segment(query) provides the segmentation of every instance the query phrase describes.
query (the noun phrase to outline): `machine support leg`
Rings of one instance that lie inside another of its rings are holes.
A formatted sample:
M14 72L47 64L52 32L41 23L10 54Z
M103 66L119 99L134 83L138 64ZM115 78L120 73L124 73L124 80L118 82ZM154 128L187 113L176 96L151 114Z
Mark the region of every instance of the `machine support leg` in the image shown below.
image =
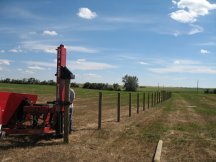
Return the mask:
M57 113L56 111L56 129L55 127L56 131L56 136L60 137L62 134L62 112L58 111Z
M69 105L65 105L64 108L64 143L69 143ZM70 83L70 79L66 79L65 82L65 97L64 101L67 102L69 102L69 93Z

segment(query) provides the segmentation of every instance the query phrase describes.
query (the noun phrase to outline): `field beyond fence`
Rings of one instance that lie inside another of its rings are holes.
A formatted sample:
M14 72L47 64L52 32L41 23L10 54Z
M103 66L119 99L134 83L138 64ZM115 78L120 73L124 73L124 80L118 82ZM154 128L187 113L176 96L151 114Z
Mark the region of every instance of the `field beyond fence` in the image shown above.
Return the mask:
M50 139L23 137L19 138L9 137L0 141L0 161L90 161L122 161L126 162L135 161L152 161L157 143L159 139L163 140L163 145L161 161L178 162L182 161L199 162L214 162L216 158L216 94L204 94L202 90L197 93L196 89L166 88L148 87L142 88L137 92L131 92L131 115L129 118L130 93L123 91L120 92L120 97L118 97L119 92L111 91L102 91L102 104L101 129L98 130L99 91L79 88L74 88L76 95L73 123L75 131L70 136L70 145L64 145L61 139ZM38 103L44 103L55 100L55 86L43 85L27 85L5 84L0 83L0 91L8 91L22 93L30 93L39 95ZM159 102L157 93L164 90L172 93L172 97L163 102ZM143 95L145 92L145 111L143 111ZM120 107L120 122L118 122L118 107ZM148 106L148 93L149 95L149 109ZM153 93L153 101L152 98L152 91Z

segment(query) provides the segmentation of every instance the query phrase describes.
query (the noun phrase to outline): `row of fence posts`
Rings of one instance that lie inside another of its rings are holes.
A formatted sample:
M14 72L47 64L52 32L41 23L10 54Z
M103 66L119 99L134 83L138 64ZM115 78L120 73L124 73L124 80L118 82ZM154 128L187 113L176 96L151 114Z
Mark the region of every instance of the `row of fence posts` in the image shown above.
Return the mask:
M150 107L150 94L151 96L151 107L154 107L155 105L163 102L170 98L171 98L172 94L171 92L165 91L161 91L159 92L148 92L147 95L147 109L151 108ZM98 129L101 129L102 115L102 92L99 92L99 96L98 113ZM120 109L121 98L121 94L119 93L117 93L117 122L120 122L120 113L121 107ZM137 93L137 103L136 110L137 114L139 114L140 102L140 93ZM131 93L129 93L129 117L131 117L132 104L132 100ZM146 92L143 93L143 95L142 99L143 107L143 111L145 111L146 107Z

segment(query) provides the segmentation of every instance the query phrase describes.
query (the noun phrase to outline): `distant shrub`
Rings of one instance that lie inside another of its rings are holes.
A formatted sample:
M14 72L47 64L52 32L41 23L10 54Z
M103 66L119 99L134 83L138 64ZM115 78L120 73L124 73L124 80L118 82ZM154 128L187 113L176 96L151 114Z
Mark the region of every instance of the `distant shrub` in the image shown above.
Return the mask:
M89 89L91 83L87 82L85 84L84 82L83 88Z
M114 83L113 86L113 90L118 91L122 90L121 89L119 84L118 83Z
M117 84L116 83L112 85L110 85L106 83L107 84L103 83L92 83L86 82L85 84L84 82L83 88L90 89L106 90L113 90L120 91L120 86Z
M205 89L204 92L205 94L209 94L210 92L210 90L209 89Z
M205 89L204 92L206 94L216 94L216 89Z
M146 88L146 86L138 86L141 88Z
M74 82L73 82L69 84L71 85L70 86L74 88L80 87L79 86L79 84L78 84Z
M124 85L123 87L124 87L126 91L136 91L139 85L138 84L138 78L136 76L132 76L126 75L122 78L122 81Z

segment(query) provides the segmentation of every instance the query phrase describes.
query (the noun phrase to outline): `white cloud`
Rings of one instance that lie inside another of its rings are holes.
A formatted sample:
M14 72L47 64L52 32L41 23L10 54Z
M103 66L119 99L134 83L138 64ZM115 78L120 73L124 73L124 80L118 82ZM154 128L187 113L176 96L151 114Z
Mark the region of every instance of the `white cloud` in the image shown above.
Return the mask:
M92 73L89 73L87 74L83 74L83 77L90 79L95 78L101 78L103 76Z
M44 32L43 30L43 35L55 36L59 34L55 31L53 31L45 30Z
M69 69L74 70L101 70L115 68L117 67L106 63L104 63L88 61L85 59L79 59L75 61L67 61L67 65ZM48 67L52 68L56 68L56 59L52 62L47 62L31 61L27 61L23 62L26 63L30 67L32 67L28 69L36 69L40 70L45 69Z
M48 62L34 61L26 61L23 63L27 63L26 64L30 66L28 67L37 67L41 68L48 67L52 68L56 67L56 62Z
M9 52L17 53L22 52L22 50L20 46L19 46L16 48L10 49Z
M208 50L202 49L200 51L201 54L206 55L210 53Z
M79 8L79 12L76 14L80 17L86 19L93 19L98 15L94 12L93 12L88 8Z
M172 0L173 5L174 4L176 4L178 3L174 0Z
M196 22L198 17L208 15L210 10L212 10L216 9L216 4L212 4L210 3L206 0L181 0L177 2L175 1L173 1L173 4L176 5L179 10L178 10L174 12L170 13L170 17L175 20L182 23L191 23Z
M52 45L41 44L36 41L29 41L27 42L22 42L22 46L24 49L36 51L42 51L46 53L51 53L55 54L57 53L56 50L57 47Z
M85 59L79 59L77 60L78 64L80 62L85 62L87 60Z
M184 65L193 65L200 64L200 62L199 61L187 60L175 60L174 59L173 64L177 65L181 65L179 64Z
M19 51L16 49L10 49L9 52L17 53Z
M10 49L9 52L17 53L19 51L16 49Z
M6 51L4 50L0 49L0 53L4 53Z
M44 70L45 68L38 66L29 66L28 69L35 70Z
M214 68L209 67L205 66L193 65L177 65L175 66L170 66L159 68L149 68L149 71L156 73L161 73L159 74L168 73L185 73L202 74L216 74L216 69Z
M173 34L173 36L177 37L181 34L180 33L179 31L175 31Z
M122 59L131 60L133 61L134 60L140 60L140 58L139 57L131 56L133 54L128 55L122 54L118 56Z
M36 73L37 72L33 71L35 69L27 69L27 70L20 68L19 68L16 70L20 73L18 74L31 75L32 75Z
M25 70L24 73L30 75L34 74L36 73L30 70Z
M161 74L168 73L184 73L201 74L216 74L216 68L214 67L206 66L201 63L202 62L191 60L176 60L169 64L163 67L154 67L147 69L152 72Z
M174 64L180 64L180 62L181 61L178 60L174 61Z
M201 27L200 26L191 24L190 26L193 28L188 32L188 35L193 35L204 31L205 30Z
M149 15L147 16L143 15L145 16L141 16L137 15L139 16L123 16L119 17L121 16L107 17L103 17L103 19L105 22L112 23L121 23L136 24L134 23L139 24L151 24L155 22L156 21L158 20L154 17L151 17L150 19Z
M11 61L10 60L0 59L0 65L10 65Z
M98 53L99 51L95 49L91 49L86 47L80 46L64 46L66 47L68 51L75 52L90 53Z
M76 61L68 61L68 65L71 69L76 70L101 70L113 68L115 68L117 67L106 63L95 62L89 61L88 61L84 59L79 59Z
M47 53L51 53L56 54L57 52L56 50L57 46L51 45L42 44L36 41L29 41L27 42L22 42L22 47L28 50L39 51L41 51ZM95 53L99 52L98 50L85 47L81 46L64 46L67 48L67 52L73 52L90 53Z
M139 64L144 65L148 65L148 63L141 61L140 60Z
M196 21L194 14L195 13L191 13L187 11L183 10L177 10L179 11L172 12L170 15L171 18L179 22L184 23L192 23Z
M57 53L55 49L50 47L45 48L47 49L43 49L43 52L48 53L56 54Z

